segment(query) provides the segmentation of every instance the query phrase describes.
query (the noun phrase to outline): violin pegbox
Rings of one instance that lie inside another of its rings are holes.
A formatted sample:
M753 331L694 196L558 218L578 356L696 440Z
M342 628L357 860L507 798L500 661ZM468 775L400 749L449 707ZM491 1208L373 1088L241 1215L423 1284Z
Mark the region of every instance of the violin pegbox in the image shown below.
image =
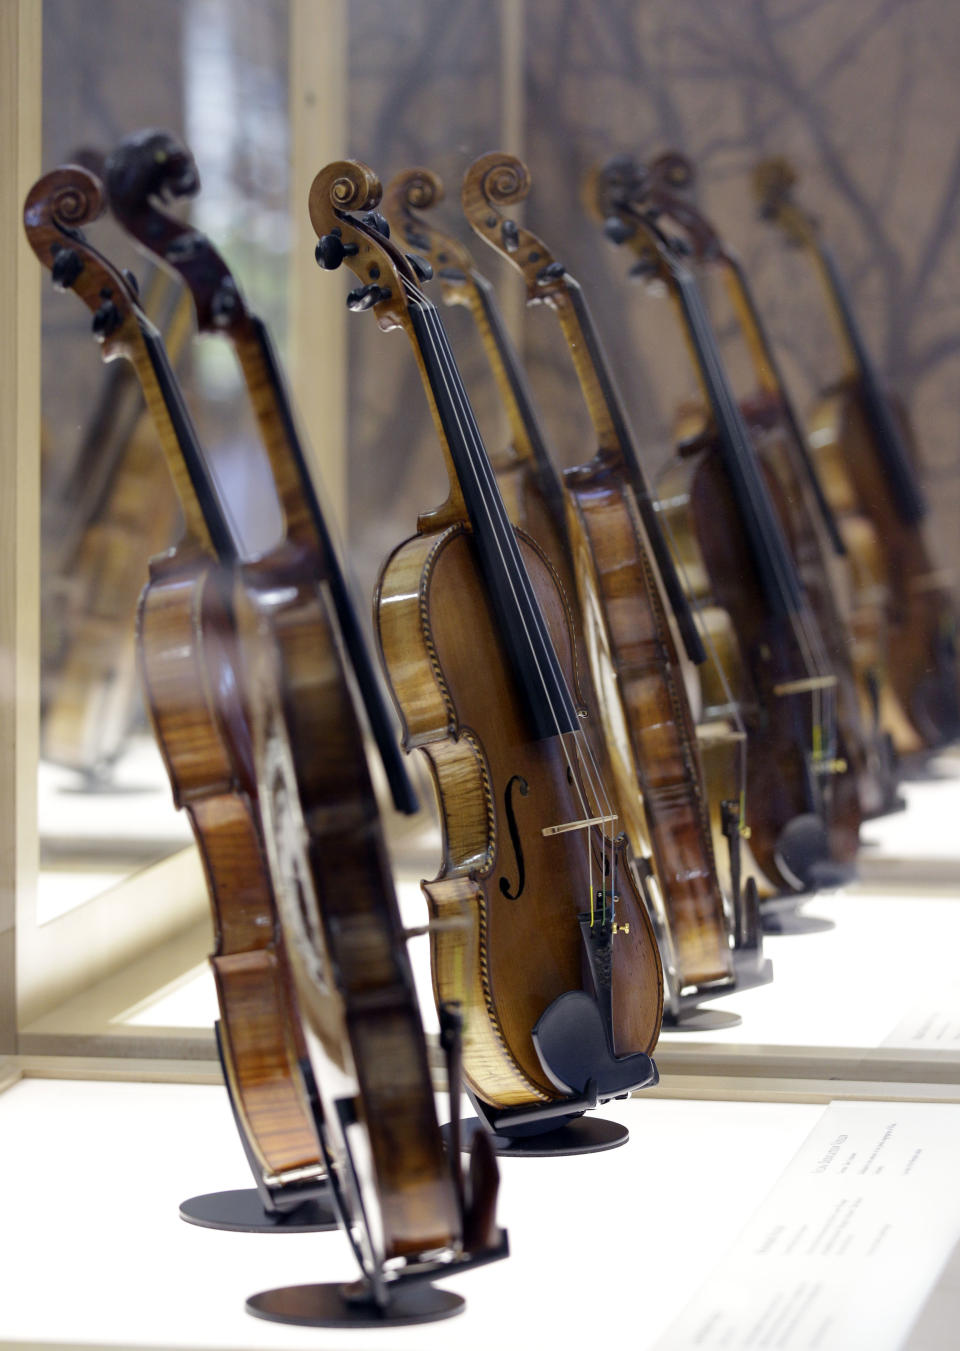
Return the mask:
M43 176L31 189L24 206L24 227L29 242L42 265L50 271L55 289L75 291L92 313L92 328L97 340L103 344L105 360L126 353L131 334L127 324L136 322L137 286L132 274L122 274L104 259L82 234L82 227L98 219L105 212L106 200L102 185L94 175L79 165L65 165Z
M525 200L532 185L527 166L517 157L504 152L492 152L477 159L465 173L462 189L462 206L468 221L475 232L519 270L527 283L528 303L548 300L553 292L563 289L567 267L556 259L537 236L503 213L501 208Z
M383 194L380 181L368 166L358 161L345 160L331 163L317 174L309 192L309 210L312 224L319 237L316 253L318 265L330 271L346 263L362 283L347 295L346 304L351 311L375 310L379 326L386 330L409 325L408 304L411 294L417 292L421 282L432 276L432 270L426 261L404 254L390 239L390 226L378 208Z
M753 185L760 218L779 225L785 232L789 243L797 247L803 247L813 242L818 228L818 221L800 208L794 199L793 189L797 181L797 173L790 161L781 155L761 161L753 171Z

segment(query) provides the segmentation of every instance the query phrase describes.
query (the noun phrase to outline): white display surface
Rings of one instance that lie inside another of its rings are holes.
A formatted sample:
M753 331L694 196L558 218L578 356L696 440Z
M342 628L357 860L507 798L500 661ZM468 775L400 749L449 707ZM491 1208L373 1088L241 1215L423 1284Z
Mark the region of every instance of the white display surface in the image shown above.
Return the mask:
M446 1282L467 1298L467 1312L451 1322L413 1328L354 1332L293 1328L255 1320L243 1311L245 1296L272 1286L354 1278L356 1270L342 1235L231 1235L185 1225L177 1216L178 1201L197 1192L248 1185L249 1177L222 1089L169 1085L26 1080L0 1096L0 1135L9 1161L0 1234L0 1343L142 1348L302 1348L306 1351L428 1351L526 1347L565 1351L597 1344L634 1351L779 1347L791 1351L891 1351L902 1346L960 1230L960 1107L875 1103L822 1106L634 1100L603 1112L629 1124L633 1138L624 1148L578 1159L503 1161L501 1220L510 1229L511 1258ZM750 1340L777 1292L813 1280L842 1337Z
M0 1133L7 1161L0 1230L0 1341L127 1347L301 1348L305 1351L426 1351L529 1347L565 1351L597 1344L640 1351L653 1347L759 1205L822 1114L821 1106L633 1100L603 1112L629 1124L633 1137L625 1147L599 1155L554 1160L504 1161L501 1218L510 1230L511 1258L446 1282L468 1300L466 1313L452 1321L418 1328L348 1333L284 1327L254 1319L243 1311L246 1296L272 1286L354 1278L357 1272L343 1236L222 1234L188 1225L177 1217L178 1202L194 1193L248 1185L250 1180L223 1089L194 1086L26 1080L0 1096Z
M906 803L906 810L864 823L861 829L862 848L859 862L860 874L864 881L902 882L906 885L952 883L960 890L960 753L954 748L931 759L923 771L924 777L901 782L899 790Z
M803 920L829 920L834 926L813 932L764 936L764 951L773 962L774 978L771 984L710 1001L705 1007L736 1012L743 1020L738 1026L697 1032L664 1030L663 1041L670 1045L716 1043L763 1046L876 1048L884 1045L917 1046L906 1028L899 1041L893 1039L894 1030L922 1009L934 1010L942 1000L956 1002L957 954L960 950L960 885L957 897L875 893L853 888L814 898L802 911Z
M960 1157L956 1148L960 1108L914 1104L834 1103L829 1107L783 1175L709 1279L657 1345L657 1351L734 1351L775 1347L779 1351L896 1351L902 1344L939 1273L960 1237Z

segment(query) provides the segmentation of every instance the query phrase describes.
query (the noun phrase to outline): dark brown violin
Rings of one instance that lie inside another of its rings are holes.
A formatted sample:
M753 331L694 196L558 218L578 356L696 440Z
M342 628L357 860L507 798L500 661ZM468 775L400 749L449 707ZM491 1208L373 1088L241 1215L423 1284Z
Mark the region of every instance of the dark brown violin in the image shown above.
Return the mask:
M810 421L809 439L821 471L825 492L842 527L855 531L861 517L869 521L879 538L887 600L888 662L881 697L881 720L900 752L940 745L960 735L960 668L957 650L957 608L949 590L950 578L934 564L924 533L927 504L919 481L914 439L903 407L884 389L857 322L838 266L815 221L794 200L795 171L784 159L773 159L759 165L754 178L762 216L782 226L790 242L807 250L821 278L848 365L845 374L825 395ZM872 584L873 555L868 553L863 585Z
M607 445L600 464L567 473L565 484L551 462L523 370L508 339L491 288L463 248L411 210L436 181L415 170L405 177L405 206L398 209L406 241L414 248L426 242L448 303L466 304L474 317L509 415L514 444L492 461L513 523L524 527L545 550L570 594L579 598L576 629L579 648L588 653L593 677L605 696L598 704L606 742L600 753L610 763L627 838L642 867L664 960L671 1013L678 1014L682 1003L732 986L734 975L731 928L718 881L694 727L644 525L638 523L632 487L618 467L619 446ZM486 156L480 164L487 175L476 206L489 218L500 206L484 198L486 181L499 182L515 163L508 157ZM553 261L542 242L523 232L517 237L517 257L536 246L546 265ZM554 280L554 291L576 286L569 275ZM465 195L476 192L473 168L465 180ZM563 516L569 498L570 522Z
M861 813L858 788L838 719L837 679L782 525L787 509L776 503L779 487L757 458L755 443L726 377L710 323L683 245L660 230L654 215L635 207L615 175L595 181L608 234L616 243L628 242L640 258L634 272L664 282L677 305L712 421L706 431L681 449L681 461L660 484L665 519L701 595L730 614L740 651L739 676L742 715L748 735L747 790L753 847L762 866L799 892L834 883L847 875L856 854Z
M392 244L386 219L376 211L382 190L371 170L356 161L340 161L318 173L310 191L310 215L319 237L317 260L329 269L346 262L362 283L347 299L353 310L372 309L381 328L403 328L411 341L440 438L449 478L449 494L442 506L420 517L418 534L395 550L380 573L375 615L384 659L403 725L405 747L424 753L435 780L444 833L441 873L423 887L435 921L431 937L435 993L441 1006L453 988L465 987L463 1065L480 1112L496 1132L554 1128L598 1101L656 1081L650 1055L659 1033L663 995L660 962L649 918L632 876L613 804L598 774L582 722L596 715L585 706L576 678L571 613L549 562L533 541L511 526L437 310L420 288L430 266ZM466 907L476 920L471 933L436 926Z
M871 621L860 611L857 643L837 598L852 591L848 552L822 485L740 261L686 195L694 176L691 162L676 152L667 152L642 167L629 156L619 156L602 171L605 181L618 183L617 193L680 227L696 263L721 271L751 355L760 390L739 404L762 463L767 464L780 490L775 498L788 512L782 523L838 682L838 716L847 750L853 759L864 816L876 816L896 804L896 776L878 720L882 681L884 631L875 605L869 636L862 636ZM864 542L862 528L854 533L862 559Z
M382 1309L393 1305L410 1276L419 1279L506 1255L506 1239L496 1225L497 1169L488 1140L473 1142L469 1177L464 1175L458 1150L443 1150L420 1016L364 746L365 729L371 727L398 809L417 807L299 439L293 414L266 328L248 309L236 282L210 242L164 209L165 200L194 194L200 184L191 155L164 133L144 133L125 142L106 164L113 211L138 242L183 277L196 303L199 331L227 336L240 360L285 519L285 538L279 548L243 566L234 598L252 735L252 756L266 852L305 1034L319 1140L334 1199L365 1277L359 1299ZM439 1010L452 1099L459 1100L459 1002L452 1000ZM269 1317L270 1294L252 1302Z

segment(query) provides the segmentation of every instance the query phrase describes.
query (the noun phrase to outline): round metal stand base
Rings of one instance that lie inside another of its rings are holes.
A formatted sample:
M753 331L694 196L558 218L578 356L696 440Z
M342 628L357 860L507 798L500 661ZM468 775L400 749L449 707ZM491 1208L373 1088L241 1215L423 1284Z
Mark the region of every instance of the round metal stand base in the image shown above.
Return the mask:
M204 1227L235 1232L284 1233L324 1232L338 1229L338 1224L332 1205L317 1199L307 1200L291 1210L283 1212L269 1212L264 1208L260 1195L255 1188L217 1192L191 1197L180 1204L180 1217L189 1223Z
M427 1283L419 1283L396 1289L386 1307L382 1309L370 1300L354 1297L343 1284L314 1284L271 1289L252 1296L246 1301L246 1311L256 1317L271 1321L305 1326L365 1328L398 1326L439 1321L460 1314L465 1306L464 1298L454 1293L438 1289Z
M765 910L762 914L762 926L764 934L779 935L801 935L828 932L836 927L835 921L828 918L805 914L798 910L788 910L784 909L770 913Z
M601 1152L624 1145L629 1138L629 1130L619 1123L595 1117L581 1116L555 1129L519 1136L491 1134L490 1139L496 1153L504 1157L556 1157ZM478 1118L467 1118L461 1121L462 1150L468 1151L474 1132L486 1129ZM449 1123L441 1128L444 1138L449 1145Z
M731 1011L720 1010L699 1006L687 1010L681 1009L677 1016L665 1013L663 1021L666 1029L671 1033L714 1031L730 1029L742 1023L742 1016Z

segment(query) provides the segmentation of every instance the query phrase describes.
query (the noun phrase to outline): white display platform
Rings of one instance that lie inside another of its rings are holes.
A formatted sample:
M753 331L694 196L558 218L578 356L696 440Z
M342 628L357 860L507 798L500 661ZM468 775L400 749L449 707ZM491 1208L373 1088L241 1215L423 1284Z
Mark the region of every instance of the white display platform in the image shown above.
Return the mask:
M862 849L858 863L862 884L881 883L915 889L919 886L948 886L960 891L960 751L952 748L931 759L921 772L923 777L903 780L899 790L907 805L905 810L865 823L861 830Z
M556 1160L508 1160L503 1163L501 1220L510 1229L511 1258L447 1282L468 1300L467 1313L449 1322L419 1328L349 1333L285 1327L255 1320L243 1311L244 1297L275 1285L354 1278L355 1268L342 1235L231 1235L185 1225L176 1215L179 1201L196 1192L248 1185L249 1178L223 1089L167 1085L23 1080L0 1096L0 1133L7 1161L0 1236L0 1344L142 1348L301 1348L305 1351L426 1351L529 1347L566 1351L594 1345L652 1351L735 1244L824 1114L817 1106L632 1100L604 1113L630 1124L629 1145L604 1154ZM960 1193L948 1186L942 1200L960 1234ZM936 1121L960 1130L960 1108L935 1107ZM934 1269L920 1282L926 1291L937 1279ZM676 1351L675 1336L661 1343Z

